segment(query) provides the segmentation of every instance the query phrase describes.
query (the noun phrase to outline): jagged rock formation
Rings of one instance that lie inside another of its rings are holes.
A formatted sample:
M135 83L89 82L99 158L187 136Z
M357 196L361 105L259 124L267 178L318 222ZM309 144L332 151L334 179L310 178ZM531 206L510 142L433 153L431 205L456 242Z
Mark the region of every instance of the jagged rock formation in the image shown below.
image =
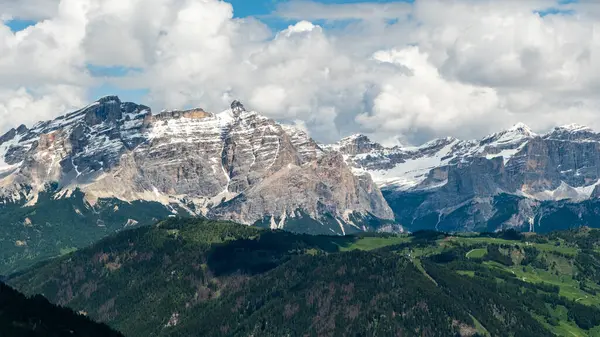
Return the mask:
M386 148L361 135L351 136L327 148L343 153L347 162L354 167L355 173L369 173L380 187L396 214L396 219L409 229L432 228L443 230L495 230L508 227L517 227L526 230L546 230L581 225L595 225L599 219L590 215L596 213L595 209L581 206L582 201L594 205L600 191L600 135L587 127L572 125L558 127L546 134L537 135L522 123L509 129L486 137L480 140L464 141L452 138L437 139L418 147L400 147Z
M247 111L240 102L234 101L228 110L216 114L199 109L183 111L166 111L153 115L148 107L120 101L118 97L110 96L101 99L89 106L51 121L38 123L30 129L23 126L10 131L0 138L0 195L5 202L26 201L28 205L35 205L40 194L48 189L49 184L55 184L53 198L70 197L74 191L82 191L90 208L102 200L112 198L127 202L139 200L163 203L167 207L185 209L186 213L286 229L286 222L307 216L322 227L305 231L319 233L343 234L347 231L375 230L374 219L390 222L394 215L378 188L367 174L354 175L339 154L324 151L305 133L292 127L281 125L255 112ZM295 221L294 230L304 231Z

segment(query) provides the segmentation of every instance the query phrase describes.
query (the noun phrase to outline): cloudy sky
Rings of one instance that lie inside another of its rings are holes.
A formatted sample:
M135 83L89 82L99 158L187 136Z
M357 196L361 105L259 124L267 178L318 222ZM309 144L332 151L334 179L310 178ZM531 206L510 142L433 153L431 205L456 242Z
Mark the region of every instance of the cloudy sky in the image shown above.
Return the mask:
M109 94L151 106L155 110L196 107L222 112L234 98L242 101L247 107L275 119L305 127L318 141L329 142L359 131L387 143L417 144L434 137L456 136L462 138L479 137L521 121L539 133L566 123L586 124L600 131L600 6L591 1L519 0L440 0L384 1L323 0L319 1L235 0L0 0L0 133L22 123L29 124L60 115Z

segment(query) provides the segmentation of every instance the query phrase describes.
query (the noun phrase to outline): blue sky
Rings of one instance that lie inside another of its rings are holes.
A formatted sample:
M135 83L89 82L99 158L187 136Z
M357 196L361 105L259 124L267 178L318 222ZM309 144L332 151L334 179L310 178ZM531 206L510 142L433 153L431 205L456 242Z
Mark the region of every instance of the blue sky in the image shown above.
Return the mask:
M24 20L14 19L16 20L11 20L5 23L13 32L15 32L23 30L30 26L34 25L37 23L34 21L28 20Z
M236 17L257 16L268 14L275 10L276 6L287 1L288 0L228 0L227 2L231 3L234 8L234 14ZM317 0L315 1L327 4L337 4L360 3L368 2L375 3L405 2L414 2L410 0L341 0Z

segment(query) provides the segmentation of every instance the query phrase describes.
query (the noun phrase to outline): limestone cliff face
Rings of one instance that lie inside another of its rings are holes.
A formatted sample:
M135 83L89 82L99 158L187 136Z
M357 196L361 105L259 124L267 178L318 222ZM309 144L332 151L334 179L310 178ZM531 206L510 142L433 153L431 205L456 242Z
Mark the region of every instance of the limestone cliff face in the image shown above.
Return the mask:
M321 156L315 160L298 164L289 162L272 174L268 176L260 183L253 186L241 195L214 208L208 214L220 218L224 218L240 222L248 222L248 218L253 219L260 218L266 215L271 216L277 228L285 228L285 219L297 217L297 210L306 211L313 218L317 219L324 213L338 216L340 220L346 223L352 222L350 215L355 212L364 214L368 213L383 219L393 219L393 214L387 203L383 202L383 197L380 191L368 176L357 176L347 167L339 153L328 153Z
M0 138L0 196L27 198L32 205L36 202L36 196L51 183L59 183L58 197L76 189L81 190L91 205L101 198L115 198L126 201L143 200L160 202L166 205L176 205L189 213L253 224L268 219L277 219L277 228L286 228L286 219L295 219L299 213L307 214L318 223L324 216L361 230L374 229L355 222L357 218L371 217L383 220L393 220L393 214L378 188L367 174L355 175L340 155L323 151L306 133L289 126L284 126L254 112L246 111L241 103L233 102L230 108L220 113L213 113L198 109L183 111L166 111L153 115L148 107L122 101L110 95L83 109L47 122L38 123L30 129L22 127L10 131ZM336 223L333 229L323 231L341 234L346 229Z

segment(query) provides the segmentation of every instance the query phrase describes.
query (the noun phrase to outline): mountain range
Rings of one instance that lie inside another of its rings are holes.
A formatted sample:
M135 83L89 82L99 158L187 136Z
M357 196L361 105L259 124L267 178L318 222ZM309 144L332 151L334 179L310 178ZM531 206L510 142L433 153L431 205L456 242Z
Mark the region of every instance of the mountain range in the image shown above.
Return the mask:
M330 148L341 152L357 174L369 173L382 190L387 201L394 211L397 221L410 230L429 229L448 231L495 231L500 229L515 228L520 230L546 232L553 230L586 225L593 226L599 222L600 170L600 134L587 127L576 125L559 126L545 134L536 134L524 124L519 123L507 130L490 135L479 140L466 141L453 138L436 139L418 147L386 147L371 141L365 135L355 135L344 139Z
M348 137L335 144L318 144L304 131L246 110L240 102L234 101L228 109L215 113L200 109L164 111L153 114L148 106L122 101L116 96L107 96L77 111L29 127L22 125L0 136L0 266L0 273L7 273L50 256L64 254L122 229L151 224L166 217L183 216L203 217L301 233L343 235L366 231L402 232L429 229L444 231L495 231L508 228L542 232L583 225L593 226L600 221L600 135L587 127L573 125L558 127L540 136L522 124L477 140L437 139L416 147L385 147L360 134Z

